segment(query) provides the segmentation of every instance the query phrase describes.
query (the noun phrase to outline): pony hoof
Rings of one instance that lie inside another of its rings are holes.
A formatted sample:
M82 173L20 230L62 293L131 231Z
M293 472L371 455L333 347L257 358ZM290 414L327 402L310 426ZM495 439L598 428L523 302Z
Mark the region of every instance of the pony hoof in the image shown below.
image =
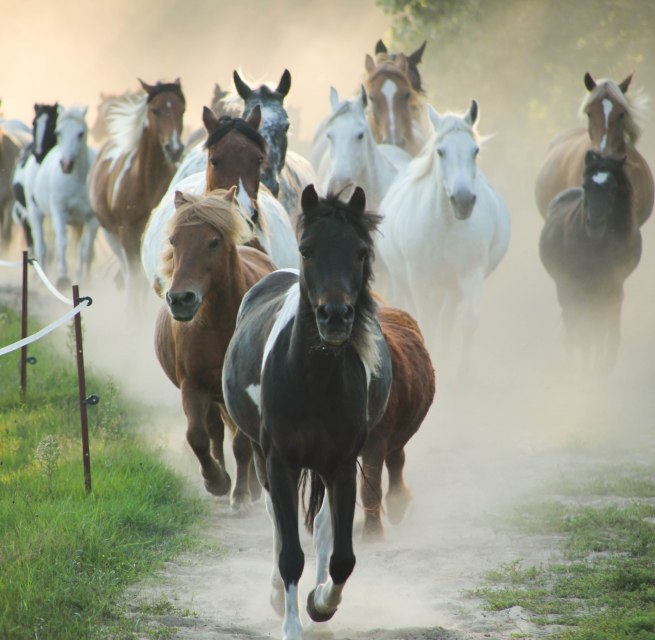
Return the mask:
M234 516L245 516L251 513L253 509L252 501L248 498L234 499L234 496L231 501L231 511Z
M391 524L399 524L403 519L409 506L409 497L397 495L399 496L387 496L386 504L387 508L387 516Z
M307 611L311 619L315 622L327 622L333 617L337 610L327 613L319 612L315 607L314 602L315 588L309 594L307 600Z

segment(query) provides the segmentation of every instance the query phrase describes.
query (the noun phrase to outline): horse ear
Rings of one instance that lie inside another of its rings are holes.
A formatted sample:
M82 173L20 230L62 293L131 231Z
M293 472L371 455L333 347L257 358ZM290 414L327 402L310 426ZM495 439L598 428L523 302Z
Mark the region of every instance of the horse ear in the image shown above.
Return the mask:
M366 198L364 190L361 187L357 186L354 191L349 202L349 206L362 213L365 211L366 203Z
M365 61L365 68L368 74L371 74L375 68L375 63L372 57L368 54L366 54Z
M596 83L589 72L586 72L584 78L584 82L586 89L590 92L596 87Z
M433 127L435 130L438 128L441 118L437 111L436 111L432 105L428 105L428 115Z
M404 74L408 74L409 66L406 55L400 52L396 57L395 64Z
M280 94L285 98L288 93L291 86L291 75L288 69L285 69L283 73L277 88L276 87L276 92Z
M210 134L214 132L219 126L218 119L212 110L208 107L204 105L202 116L203 123L207 132Z
M388 52L387 48L384 44L382 40L383 39L379 39L376 44L375 49L375 54L387 54Z
M261 124L261 107L258 103L257 105L255 105L246 119L246 122L256 130L258 130Z
M415 66L419 64L422 60L422 58L427 42L428 41L424 41L422 45L416 50L408 56L409 63Z
M87 105L83 107L82 112L82 116L85 118L87 114L88 110L88 105Z
M305 212L312 209L317 207L319 204L319 197L313 184L309 184L303 191L301 197L301 203L302 211Z
M466 122L471 126L475 124L478 118L479 113L479 109L477 101L473 99L470 106L468 111L465 117Z
M178 77L174 80L173 84L177 84L175 85L181 86L181 81L180 77Z
M175 191L174 201L175 207L178 208L187 202L187 200L184 193L178 190Z
M360 99L363 110L365 110L367 106L367 102L368 102L366 90L363 84L361 85L360 86Z
M619 87L621 90L624 95L627 91L630 85L633 75L634 74L631 74L625 78L619 85Z
M330 88L330 105L333 113L336 112L340 102L337 90L332 86Z
M149 96L154 88L153 86L148 84L139 78L138 79L138 80L142 87L145 92L146 92Z
M225 198L230 201L233 202L235 201L237 193L237 185L232 185L227 191L225 195Z
M252 89L243 81L236 70L233 73L233 78L236 90L239 95L244 101L248 100L252 93Z

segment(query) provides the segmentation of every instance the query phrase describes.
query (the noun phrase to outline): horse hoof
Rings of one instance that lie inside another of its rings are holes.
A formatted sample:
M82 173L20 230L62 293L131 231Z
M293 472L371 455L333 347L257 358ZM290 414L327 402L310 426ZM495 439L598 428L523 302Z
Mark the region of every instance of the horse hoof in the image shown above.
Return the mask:
M365 525L362 534L362 540L367 543L376 543L384 541L384 535L383 528L381 522L378 520L373 523L368 524L367 522Z
M205 489L211 494L217 496L223 496L229 493L231 488L231 480L228 474L226 472L225 479L221 482L217 481L213 479L209 479L205 478L204 483Z
M307 611L311 619L315 622L327 622L333 617L337 610L327 613L320 612L314 607L314 602L315 588L309 594L307 600Z
M390 523L395 524L399 524L403 519L409 505L410 496L402 495L388 495L386 500L387 514Z
M251 513L253 506L251 500L247 497L243 497L236 500L233 495L231 502L231 511L234 516L245 516Z

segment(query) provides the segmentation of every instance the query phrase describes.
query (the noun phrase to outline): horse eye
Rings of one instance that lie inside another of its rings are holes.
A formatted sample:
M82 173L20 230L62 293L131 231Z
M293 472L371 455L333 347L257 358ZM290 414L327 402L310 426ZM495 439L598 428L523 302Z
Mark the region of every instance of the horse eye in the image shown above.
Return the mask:
M360 262L362 262L367 258L368 254L368 250L366 249L362 249L358 251L357 257Z
M303 259L303 260L307 260L311 259L312 255L312 251L306 248L301 248L300 250L300 254Z
M78 135L78 139L80 139L81 140L83 136L83 132L79 132Z
M361 132L357 135L357 139L359 140L362 140L364 136L364 134L365 133Z
M215 158L211 158L210 161L210 163L213 168L217 168L219 165L219 160Z
M284 129L285 132L289 132L288 131L290 127L290 123L287 123Z
M410 96L410 92L408 91L403 95L403 99L405 100L409 100Z
M209 243L209 247L210 249L214 249L218 247L220 239L218 238L212 238Z
M479 147L474 150L474 157L477 157L480 151Z
M258 164L261 165L263 164L264 159L263 157L259 157L258 160Z
M437 153L441 159L442 158L443 158L445 154L445 150L442 148L437 148Z
M151 109L152 114L156 117L158 117L162 114L161 113L159 109L153 109L155 108Z

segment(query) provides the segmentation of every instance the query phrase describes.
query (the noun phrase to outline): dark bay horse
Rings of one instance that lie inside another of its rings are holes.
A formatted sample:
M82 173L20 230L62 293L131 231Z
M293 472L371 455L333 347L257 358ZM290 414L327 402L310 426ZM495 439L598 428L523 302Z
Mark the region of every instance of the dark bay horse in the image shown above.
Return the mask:
M654 191L653 177L650 168L635 146L641 132L638 122L644 110L645 98L638 95L633 101L626 95L632 79L631 75L618 84L610 79L595 81L588 72L583 79L588 92L579 111L587 117L587 129L579 128L566 131L555 138L550 144L535 183L535 195L539 212L545 218L550 201L559 193L568 188L578 187L582 182L587 150L594 149L603 155L618 158L627 157L625 168L633 190L634 205L639 225L643 224L653 211Z
M232 201L234 190L201 196L176 193L176 212L169 225L170 244L165 256L166 268L165 303L159 313L155 335L156 354L168 378L181 390L183 407L187 418L187 440L198 458L207 491L217 496L230 492L231 480L226 470L223 452L224 424L220 411L223 404L221 378L224 355L234 330L238 308L245 292L263 276L275 268L266 255L252 248L239 246L252 236L252 231ZM254 474L250 474L252 448L246 436L239 432L234 435L233 450L237 465L237 476L231 503L235 509L248 506L252 497L259 497L260 486Z
M152 86L140 80L144 92L136 97L129 94L124 99L111 102L106 116L111 138L100 150L97 158L89 173L89 197L109 243L118 258L124 279L130 289L137 287L141 276L140 249L142 235L151 212L164 195L183 150L181 139L185 99L179 79L171 83L158 83Z
M361 453L363 471L360 482L360 489L365 516L363 538L373 540L381 537L383 532L381 517L382 479L383 465L387 467L389 483L386 499L386 512L391 523L397 523L402 520L410 499L410 492L404 483L403 472L405 461L404 447L419 429L433 401L435 393L435 375L430 357L417 322L405 311L389 307L381 307L378 311L378 318L391 356L393 377L388 403L380 422L371 430Z
M607 158L594 151L588 151L585 158L585 168L582 186L564 191L551 202L545 224L540 237L540 257L549 275L555 280L558 298L562 311L568 346L571 350L579 349L589 365L609 369L615 364L620 338L620 321L624 282L637 266L641 255L641 238L625 159Z
M329 577L310 593L306 607L313 621L327 621L336 611L345 584L355 565L352 534L356 495L356 462L369 432L377 423L385 410L391 383L391 360L377 317L370 286L372 275L373 237L379 216L365 211L364 190L357 188L349 202L341 203L335 195L321 200L311 185L302 193L302 212L298 218L299 249L302 258L300 272L283 269L263 278L244 298L224 364L223 391L227 409L236 424L253 442L257 472L265 490L269 514L274 522L275 551L279 569L274 569L272 603L284 615L282 638L297 640L304 637L298 611L298 584L305 564L298 531L299 484L305 469L312 473L308 520L313 522L320 576L329 562Z

